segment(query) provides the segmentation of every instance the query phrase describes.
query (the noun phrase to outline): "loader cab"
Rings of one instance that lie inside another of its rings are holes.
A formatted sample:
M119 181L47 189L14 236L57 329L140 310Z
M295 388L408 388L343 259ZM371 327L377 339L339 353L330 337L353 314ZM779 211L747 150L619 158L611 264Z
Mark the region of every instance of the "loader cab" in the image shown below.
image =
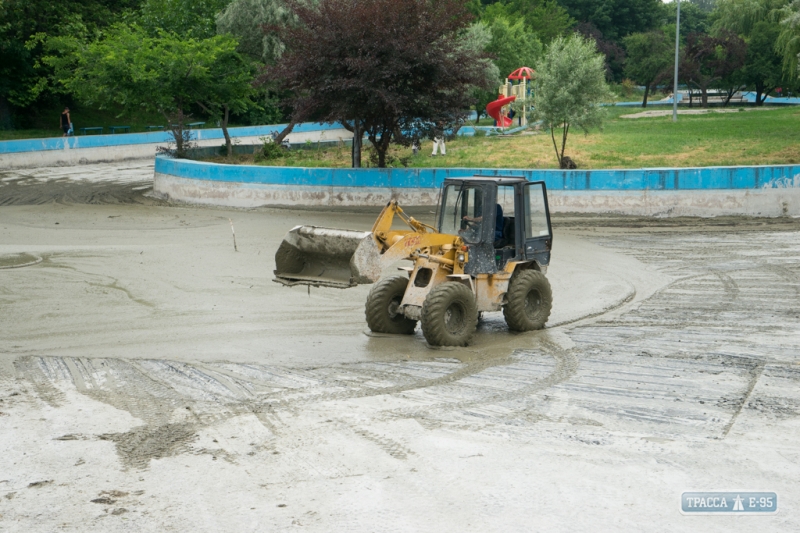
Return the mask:
M534 261L541 267L549 264L552 234L545 186L544 182L529 182L523 178L510 177L477 177L448 180L443 183L438 228L441 233L459 235L470 248L469 261L465 267L465 272L471 275L495 273L503 269L508 261Z

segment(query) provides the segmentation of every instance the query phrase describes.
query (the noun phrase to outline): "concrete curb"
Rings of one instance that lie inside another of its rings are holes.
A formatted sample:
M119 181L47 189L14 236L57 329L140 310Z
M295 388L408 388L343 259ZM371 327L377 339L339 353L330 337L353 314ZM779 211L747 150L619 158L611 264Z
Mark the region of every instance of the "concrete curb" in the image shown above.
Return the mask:
M70 137L58 137L42 139L29 139L10 141L0 141L0 168L8 169L21 168L34 168L52 166L71 166L84 164L103 163L137 159L148 159L155 156L157 147L168 145L171 137L167 132L158 132ZM287 138L290 142L299 142L323 140L348 140L352 138L352 134L338 125L304 123L297 125L293 131ZM286 125L261 126L229 128L229 133L236 143L245 144L259 144L261 138L282 130ZM192 139L199 147L218 146L224 143L224 137L220 128L192 130Z
M521 175L532 181L543 180L547 183L551 208L554 212L607 213L649 216L720 216L725 215L774 216L800 216L800 166L684 168L580 171L435 168L421 169L354 169L267 167L248 165L222 165L186 160L176 160L158 156L155 163L154 195L175 202L247 208L266 206L298 207L303 206L383 206L393 197L406 205L436 205L440 184L449 177L465 177L475 175Z

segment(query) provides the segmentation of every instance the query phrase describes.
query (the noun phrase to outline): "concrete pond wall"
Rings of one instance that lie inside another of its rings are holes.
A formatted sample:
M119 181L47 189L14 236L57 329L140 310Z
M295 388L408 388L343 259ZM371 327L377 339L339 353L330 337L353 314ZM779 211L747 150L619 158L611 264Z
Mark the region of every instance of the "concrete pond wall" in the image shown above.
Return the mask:
M382 206L394 197L403 205L435 205L442 182L450 177L487 176L522 176L531 181L544 181L547 185L551 210L556 212L612 213L654 216L710 216L733 215L770 216L800 216L800 165L729 167L580 170L489 169L471 168L400 168L376 169L273 167L250 165L226 165L157 156L155 164L154 195L176 202L248 208L263 206L309 207L316 206Z
M144 133L93 135L0 141L0 169L33 168L52 166L67 166L138 159L148 159L154 157L159 146L167 146L172 138L168 131L157 131ZM302 123L297 125L288 137L290 142L351 140L352 134L337 124ZM229 128L229 133L235 143L252 145L274 132L281 132L287 125L269 125L267 126L237 127ZM191 129L192 140L200 147L220 146L225 143L221 128Z

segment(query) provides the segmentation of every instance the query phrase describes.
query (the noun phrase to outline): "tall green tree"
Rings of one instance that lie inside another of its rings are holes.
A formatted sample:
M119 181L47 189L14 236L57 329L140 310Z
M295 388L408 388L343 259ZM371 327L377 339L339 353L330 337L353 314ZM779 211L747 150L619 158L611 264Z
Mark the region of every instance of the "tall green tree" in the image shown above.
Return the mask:
M497 18L505 18L513 22L521 19L527 29L535 34L542 42L547 43L558 36L564 35L575 23L564 7L554 0L507 0L487 5L481 14L482 20L489 22Z
M17 116L21 124L25 125L26 118L36 114L37 107L54 103L57 96L52 93L46 81L50 73L46 68L41 68L41 58L44 53L43 45L44 37L93 34L118 20L124 12L137 8L140 0L0 0L0 127L12 127L12 115Z
M713 14L715 21L712 28L712 33L717 34L721 30L728 30L736 33L746 38L749 37L754 27L758 22L767 21L773 17L773 13L787 5L790 0L717 0Z
M710 29L711 24L709 12L700 7L695 3L681 1L680 10L680 35L684 38L691 33L708 33ZM677 14L677 2L674 0L664 5L664 20L667 24L662 28L666 34L674 37L675 33L675 25Z
M576 127L588 133L589 128L600 127L605 113L600 104L610 98L610 91L605 81L604 58L596 49L594 42L577 34L564 38L558 38L551 42L537 68L537 77L535 81L535 117L543 121L544 127L549 130L558 162L560 168L569 168L569 161L564 154L570 129ZM556 140L556 132L560 128L560 148Z
M648 31L660 24L663 18L663 5L660 0L560 0L560 4L565 7L570 16L579 22L587 22L593 24L602 34L606 39L618 40L631 33Z
M183 37L206 38L216 35L216 19L219 13L224 10L231 0L143 0L140 10L134 19L142 28L152 35L156 35L161 30L174 33Z
M291 13L284 0L233 0L216 18L216 25L218 33L228 33L236 37L239 43L239 50L254 59L270 65L280 56L284 47L278 37L274 27L291 22Z
M756 91L756 105L761 106L771 91L780 86L784 79L782 68L782 57L776 50L775 46L781 29L777 24L765 21L760 21L754 25L750 36L745 63L742 70L742 81Z
M460 39L459 47L474 55L484 65L484 78L499 86L501 79L500 70L490 58L485 57L485 53L492 40L492 33L484 23L476 22L469 26ZM477 86L472 91L476 113L476 123L485 112L486 105L497 97L496 87L483 87Z
M278 37L276 28L293 23L291 12L285 0L233 0L216 18L217 33L233 35L239 42L239 51L262 65L273 64L283 51L284 46ZM281 99L288 96L276 83L265 83L260 86L258 96L259 106L251 108L247 120L252 124L272 124L287 120L289 111L280 106Z
M88 43L69 38L47 41L51 51L69 46L75 51L71 54L46 56L44 60L54 68L57 83L83 103L100 108L112 108L130 111L140 109L160 113L169 124L177 124L172 128L178 157L185 157L187 139L184 126L193 105L199 105L208 110L210 116L225 119L231 109L240 110L252 104L249 99L252 79L251 65L237 54L237 41L229 35L219 35L205 39L181 38L174 34L158 30L155 36L137 26L118 24L109 29L101 39ZM222 124L229 150L230 143L226 119Z
M786 75L791 79L796 80L798 76L798 58L800 58L800 0L795 0L775 12L775 18L780 21L780 32L776 44L776 49L783 57L783 69Z
M542 53L542 44L535 33L526 28L521 19L513 22L501 16L491 21L488 26L491 36L491 40L485 50L492 56L502 78L504 78L514 70L523 66L531 66L538 60Z
M627 55L625 70L626 75L634 81L645 87L642 107L646 107L649 94L654 83L674 62L672 56L673 46L662 30L654 30L646 33L635 33L628 36L624 39Z

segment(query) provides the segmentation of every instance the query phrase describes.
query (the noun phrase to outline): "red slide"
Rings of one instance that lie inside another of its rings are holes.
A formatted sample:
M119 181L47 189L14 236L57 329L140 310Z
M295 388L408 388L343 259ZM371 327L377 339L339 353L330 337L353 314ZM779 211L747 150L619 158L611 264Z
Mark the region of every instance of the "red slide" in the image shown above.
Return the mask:
M497 125L501 127L508 127L513 124L513 120L505 116L500 116L501 108L516 100L516 96L511 96L509 97L500 98L497 100L489 103L486 107L487 114L495 120Z

